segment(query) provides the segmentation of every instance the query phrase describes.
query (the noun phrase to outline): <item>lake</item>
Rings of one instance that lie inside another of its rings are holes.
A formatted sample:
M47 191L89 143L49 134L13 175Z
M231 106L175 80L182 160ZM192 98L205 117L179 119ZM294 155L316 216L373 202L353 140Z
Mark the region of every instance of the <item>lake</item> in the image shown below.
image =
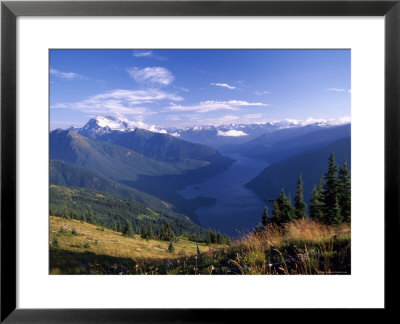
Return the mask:
M212 228L228 234L232 236L238 236L254 228L261 220L264 203L257 196L254 192L244 187L244 184L259 174L264 168L268 166L268 163L262 160L249 158L234 154L226 155L236 160L229 169L201 183L193 184L178 192L186 198L189 199L199 196L211 197L216 199L216 203L210 206L202 207L196 210L200 223L207 228Z

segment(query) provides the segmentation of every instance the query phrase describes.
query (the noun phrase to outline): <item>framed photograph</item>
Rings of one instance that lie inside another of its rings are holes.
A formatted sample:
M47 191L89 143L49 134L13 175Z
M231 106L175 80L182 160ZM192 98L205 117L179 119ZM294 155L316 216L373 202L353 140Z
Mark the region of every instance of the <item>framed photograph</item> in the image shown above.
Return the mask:
M396 1L209 1L126 1L122 2L4 1L1 7L2 42L1 149L1 319L9 323L39 321L172 322L221 322L235 320L238 310L354 308L392 309L394 302L391 296L398 281L394 273L395 238L399 233L398 220L399 106L400 4Z

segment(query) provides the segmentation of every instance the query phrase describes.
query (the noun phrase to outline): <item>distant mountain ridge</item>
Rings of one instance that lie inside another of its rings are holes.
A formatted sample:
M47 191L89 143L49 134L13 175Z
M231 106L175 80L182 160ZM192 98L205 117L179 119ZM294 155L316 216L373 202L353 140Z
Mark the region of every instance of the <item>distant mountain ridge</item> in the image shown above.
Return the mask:
M183 216L179 209L184 209L188 210L187 207L177 206L172 202L163 201L160 198L119 182L110 179L92 171L72 164L57 160L50 160L50 184L72 187L86 188L109 193L116 196L122 197L126 199L131 199L137 202L145 205L155 210L177 216ZM189 200L185 200L181 198L180 204L193 205L195 206L202 205L207 202L212 203L204 198L197 198ZM188 214L193 221L197 222L197 219L193 213L189 210Z
M64 186L85 188L105 192L125 198L130 199L148 206L154 209L170 213L173 213L173 207L167 203L162 201L155 197L136 189L111 180L94 172L84 168L58 160L50 160L50 184Z
M79 215L84 215L87 211L89 205L94 215L102 226L111 227L114 223L118 221L122 224L128 219L134 227L138 229L146 225L152 225L154 230L161 227L168 222L177 235L188 234L199 234L205 236L206 230L199 225L194 223L187 217L183 215L175 214L155 209L131 199L127 199L104 192L86 188L70 187L62 186L51 184L49 189L50 203L50 210L56 214L60 212L64 209L69 210L74 210Z
M179 174L182 169L186 169L184 165L176 165L155 160L133 151L120 146L100 141L85 137L73 131L68 131L56 130L50 133L50 158L63 161L83 167L117 181L124 180L136 180L139 175ZM200 162L197 167L206 165Z
M261 158L271 163L290 157L309 150L325 146L340 138L346 137L350 137L351 133L351 125L349 124L340 126L319 128L314 127L310 128L306 127L295 129L278 130L268 136L264 135L257 138L252 141L246 143L246 146L241 153L244 156L255 158ZM276 141L279 137L280 141Z
M328 170L328 159L332 151L335 155L336 163L342 166L347 156L349 168L351 167L351 141L350 137L344 137L333 142L328 145L321 148L310 150L300 154L272 164L266 168L257 176L250 181L244 186L251 189L258 195L261 200L265 201L277 198L282 188L285 189L286 194L290 194L293 199L296 193L297 181L301 172L302 175L304 188L304 197L307 204L308 204L314 185L317 185L320 179Z
M351 121L347 118L326 120L322 119L309 119L304 121L289 119L278 121L251 123L234 123L222 125L199 125L188 127L184 126L180 127L159 127L152 125L148 125L140 121L130 121L125 118L114 116L96 116L88 121L84 126L80 128L74 127L69 129L87 137L96 138L105 135L114 133L130 133L139 129L161 134L167 134L190 142L208 145L217 148L226 145L243 143L253 139L263 134L273 132L277 130L289 128L302 128L306 126L317 127L327 127L340 125L348 123Z
M142 150L158 134L143 130L129 133L131 137L138 133L139 143L148 143L142 147L138 145L139 150L149 155L156 156L158 160L119 145L83 136L72 130L62 130L58 129L50 133L50 159L57 160L86 169L112 181L120 183L151 195L171 204L175 212L187 215L197 222L197 217L194 211L198 207L214 203L213 198L199 197L195 199L187 200L175 192L184 186L196 182L200 182L226 169L233 163L232 159L223 156L214 149L201 144L194 144L178 139L166 134L162 134L162 139L155 144L146 147L158 149L153 152ZM86 186L99 190L89 181ZM58 177L58 184L64 184L62 178ZM81 181L89 179L86 175ZM109 189L111 185L103 183ZM179 147L175 152L174 146ZM80 187L84 187L81 182Z

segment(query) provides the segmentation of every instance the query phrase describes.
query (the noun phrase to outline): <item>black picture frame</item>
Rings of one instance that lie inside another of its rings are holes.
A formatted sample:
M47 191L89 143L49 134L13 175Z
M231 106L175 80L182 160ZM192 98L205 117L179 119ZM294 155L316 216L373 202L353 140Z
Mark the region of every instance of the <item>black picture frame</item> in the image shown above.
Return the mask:
M2 1L1 6L1 270L1 322L10 323L126 323L130 322L143 323L153 322L158 323L237 322L243 314L250 320L260 316L265 316L265 310L236 310L218 309L214 310L174 309L62 309L16 309L16 274L16 162L16 136L17 132L16 115L16 19L20 16L385 16L385 22L385 258L385 311L394 310L397 305L395 295L399 282L395 264L398 253L396 240L399 236L399 227L400 195L399 188L400 174L399 170L400 144L399 138L400 118L400 0L362 1L353 0L347 1L318 0L310 1L262 0L260 1L64 1ZM277 312L271 310L268 316Z

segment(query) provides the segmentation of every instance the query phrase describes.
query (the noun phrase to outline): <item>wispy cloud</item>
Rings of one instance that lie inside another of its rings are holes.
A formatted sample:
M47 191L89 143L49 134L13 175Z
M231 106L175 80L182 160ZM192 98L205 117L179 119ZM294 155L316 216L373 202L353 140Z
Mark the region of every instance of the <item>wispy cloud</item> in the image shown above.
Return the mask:
M133 56L138 57L148 57L153 55L152 51L139 51L135 50L134 52L133 50Z
M271 92L267 90L263 91L255 91L254 94L258 96L261 96L271 94Z
M52 109L62 108L80 110L90 113L101 114L111 114L120 116L127 115L135 115L146 116L157 113L149 110L145 107L143 107L144 104L153 103L164 100L175 101L180 101L184 99L180 96L155 89L145 90L127 90L119 89L99 94L78 102L66 103L59 103L51 106Z
M185 106L183 105L171 104L166 110L173 111L180 111L185 112L190 111L194 112L203 113L219 110L231 110L233 111L240 110L240 107L245 106L268 106L268 104L260 103L259 102L253 103L241 100L218 101L212 100L204 101L194 105L189 105Z
M263 117L263 115L261 114L246 114L243 116L244 120L248 121L249 120L259 119Z
M337 92L345 92L349 91L348 89L338 88L329 88L325 89L326 91Z
M64 72L51 68L50 69L50 75L53 75L59 78L68 79L82 79L83 77L83 75L73 72Z
M165 86L168 85L174 81L174 75L168 69L161 67L147 67L142 69L135 67L127 70L129 74L136 82L143 83L147 83L157 85L161 85Z
M234 86L232 86L226 83L211 83L209 84L214 86L227 88L231 90L236 89L236 87Z
M351 120L350 116L343 116L345 117L327 119L315 118L311 117L305 120L289 119L285 119L284 121L288 123L292 126L304 126L312 124L316 124L331 125L331 126L336 125L341 125L346 124L351 122Z
M139 58L153 58L159 60L166 60L166 57L157 55L155 55L153 51L149 50L134 50L133 52L133 56Z

